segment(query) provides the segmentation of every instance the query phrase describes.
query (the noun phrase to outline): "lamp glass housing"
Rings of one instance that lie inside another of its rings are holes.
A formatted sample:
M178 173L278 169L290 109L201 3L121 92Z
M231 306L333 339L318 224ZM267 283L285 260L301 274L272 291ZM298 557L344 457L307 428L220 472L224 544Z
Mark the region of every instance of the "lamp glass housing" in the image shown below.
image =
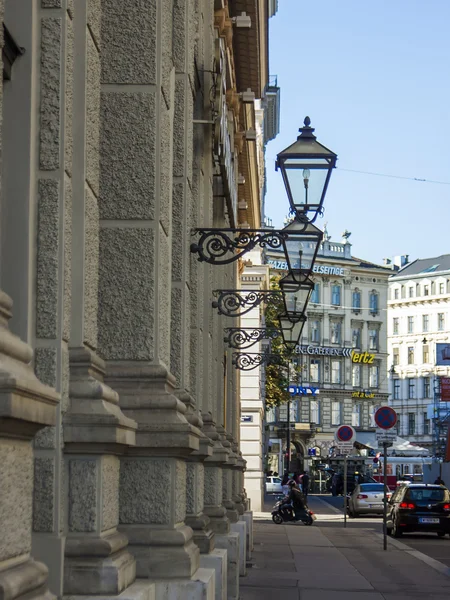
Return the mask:
M321 244L323 239L323 232L311 223L294 220L281 231L286 234L284 245L284 249L289 274L295 282L302 283L312 274L312 270Z
M322 211L323 204L332 171L336 165L337 155L317 141L313 133L314 129L310 127L310 120L307 116L304 122L305 126L301 130L296 142L278 154L276 164L276 169L281 171L292 212L300 219L307 219L313 222ZM313 218L306 217L309 212L314 212Z
M284 343L289 352L293 352L299 343L300 339L306 320L306 316L303 315L299 316L293 316L287 313L284 313L278 316L278 320Z
M289 274L287 276L281 279L279 283L280 288L283 293L285 312L292 317L296 317L297 318L306 315L306 310L314 287L314 283L311 279L307 278L301 283L299 285Z

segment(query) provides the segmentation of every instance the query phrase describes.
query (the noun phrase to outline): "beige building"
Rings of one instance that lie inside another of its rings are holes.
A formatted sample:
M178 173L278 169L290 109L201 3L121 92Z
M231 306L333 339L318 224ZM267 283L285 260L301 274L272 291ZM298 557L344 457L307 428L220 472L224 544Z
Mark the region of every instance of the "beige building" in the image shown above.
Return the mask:
M388 402L387 361L387 302L388 280L393 270L353 256L349 235L345 232L342 242L333 242L325 230L324 240L320 246L313 270L314 289L307 310L307 319L297 351L297 370L291 373L291 400L290 413L292 469L306 468L312 459L322 462L334 454L335 441L334 436L337 426L344 424L353 425L357 434L356 440L364 447L369 438L375 438L373 416L376 409ZM270 433L268 460L272 470L282 471L286 446L287 405L268 411L267 417ZM284 273L287 267L284 259L269 251L266 258L272 272Z
M211 309L212 289L238 287L238 264L217 268L198 261L190 251L192 227L260 226L261 207L255 101L262 98L268 81L268 4L263 0L3 0L0 4L5 26L3 55L0 294L0 596L8 600L19 598L84 597L237 599L251 543L251 514L243 483L245 464L240 451L239 379L223 340L223 320Z

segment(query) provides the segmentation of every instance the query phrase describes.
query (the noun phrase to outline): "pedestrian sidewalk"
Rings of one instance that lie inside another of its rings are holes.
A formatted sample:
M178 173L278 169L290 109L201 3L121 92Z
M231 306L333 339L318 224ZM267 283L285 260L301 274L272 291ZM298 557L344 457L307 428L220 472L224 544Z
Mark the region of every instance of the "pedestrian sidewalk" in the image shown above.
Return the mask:
M240 600L411 600L416 598L422 600L447 600L450 596L450 569L412 549L397 540L389 539L387 551L383 551L382 537L372 529L350 528L344 529L340 520L330 527L330 521L337 516L333 509L318 498L310 497L308 501L310 507L317 515L317 520L311 528L300 524L274 525L270 513L257 513L254 525L254 550L247 576L240 579Z

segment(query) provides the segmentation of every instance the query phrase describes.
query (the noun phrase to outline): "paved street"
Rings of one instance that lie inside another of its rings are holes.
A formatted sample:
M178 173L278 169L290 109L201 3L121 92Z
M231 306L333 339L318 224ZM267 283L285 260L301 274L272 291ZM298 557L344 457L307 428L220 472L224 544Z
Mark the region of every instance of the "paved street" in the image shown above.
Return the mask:
M311 528L298 524L276 525L271 522L270 512L256 513L254 529L254 550L247 576L241 579L241 600L267 600L280 597L280 591L284 600L405 600L419 598L423 600L443 600L448 598L450 593L450 569L396 540L389 539L388 552L383 551L379 523L373 520L349 522L348 528L344 529L342 523L342 512L332 505L340 499L328 503L322 499L312 496L309 502L311 509L317 514L317 520ZM273 500L268 499L265 509L270 509Z
M450 537L439 538L433 533L414 534L405 534L401 539L402 543L406 544L412 548L425 554L437 560L450 567ZM382 520L378 517L360 517L356 519L347 519L348 527L366 528L369 527L382 534ZM329 495L319 496L323 500L339 511L342 515L338 520L343 521L343 497L333 497Z

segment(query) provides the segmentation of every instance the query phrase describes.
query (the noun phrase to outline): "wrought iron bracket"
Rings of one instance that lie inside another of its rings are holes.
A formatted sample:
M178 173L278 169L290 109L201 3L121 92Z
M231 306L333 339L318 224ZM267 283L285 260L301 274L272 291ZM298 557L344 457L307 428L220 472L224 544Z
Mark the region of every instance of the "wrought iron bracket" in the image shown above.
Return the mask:
M232 363L237 370L249 371L257 368L265 364L275 364L287 366L285 360L279 354L263 353L241 353L235 352L232 356Z
M227 334L223 341L231 348L236 349L245 349L249 348L258 342L264 339L274 339L281 336L281 331L275 328L260 328L256 327L242 328L230 328L225 328L224 331Z
M262 248L269 248L273 250L284 248L289 236L288 231L267 229L242 229L224 228L226 229L213 228L203 229L201 228L191 229L191 236L199 235L198 243L192 243L190 247L191 253L197 253L199 261L217 265L225 265L236 261L249 251L258 246ZM305 230L308 224L305 223Z
M249 312L254 308L258 306L262 303L269 303L282 298L282 292L278 290L240 290L214 290L213 293L218 298L212 302L212 307L218 309L218 313L225 316L234 317L239 317Z

